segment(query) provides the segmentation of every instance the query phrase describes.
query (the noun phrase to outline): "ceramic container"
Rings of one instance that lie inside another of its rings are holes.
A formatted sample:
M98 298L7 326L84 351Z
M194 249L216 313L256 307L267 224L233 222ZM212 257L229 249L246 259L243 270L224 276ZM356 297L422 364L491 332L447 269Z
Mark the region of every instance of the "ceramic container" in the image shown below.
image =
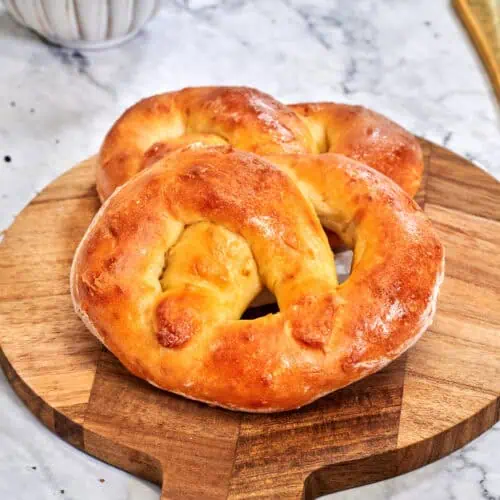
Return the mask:
M123 42L133 37L155 13L159 4L159 0L4 0L5 6L12 16L21 24L30 28L53 43L71 48L84 49L98 49L110 47Z

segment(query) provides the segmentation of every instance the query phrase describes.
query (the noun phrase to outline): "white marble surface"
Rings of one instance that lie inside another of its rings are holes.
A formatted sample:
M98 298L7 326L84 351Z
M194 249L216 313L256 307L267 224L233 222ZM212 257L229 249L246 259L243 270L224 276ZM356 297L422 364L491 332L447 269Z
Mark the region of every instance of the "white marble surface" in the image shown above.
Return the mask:
M76 162L95 152L107 128L123 108L145 95L189 85L210 84L244 84L258 87L285 101L314 100L337 100L365 104L392 117L414 132L466 156L500 177L500 144L497 109L479 63L447 0L358 0L340 0L180 1L165 2L159 15L134 41L108 52L84 53L47 46L31 33L16 25L0 7L0 231L9 226L17 212L45 185ZM0 373L0 499L121 499L146 500L158 498L158 489L80 453L51 434L23 407ZM500 425L459 452L430 466L395 479L331 496L331 500L367 498L409 500L417 499L500 500Z

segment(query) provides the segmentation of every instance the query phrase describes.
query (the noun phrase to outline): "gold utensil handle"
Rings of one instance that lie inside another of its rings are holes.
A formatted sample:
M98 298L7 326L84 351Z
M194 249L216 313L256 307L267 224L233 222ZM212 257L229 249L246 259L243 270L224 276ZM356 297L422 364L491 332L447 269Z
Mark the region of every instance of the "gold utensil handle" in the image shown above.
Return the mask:
M499 102L500 102L500 0L453 0L453 5L461 20L469 34L474 45L480 56L487 71L493 86L494 91Z

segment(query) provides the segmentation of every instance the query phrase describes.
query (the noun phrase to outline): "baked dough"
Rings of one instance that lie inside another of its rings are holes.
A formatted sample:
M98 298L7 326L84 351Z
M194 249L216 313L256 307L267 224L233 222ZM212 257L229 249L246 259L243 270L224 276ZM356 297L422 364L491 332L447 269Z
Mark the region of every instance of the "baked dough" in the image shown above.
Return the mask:
M432 320L444 266L443 247L425 214L404 191L378 171L339 154L293 154L296 142L290 141L288 153L272 155L269 147L266 158L227 147L187 148L170 153L114 191L98 212L76 252L71 273L71 290L75 308L87 326L132 373L159 387L190 398L233 409L255 412L283 411L299 407L377 371L404 352L420 337ZM340 235L354 250L353 274L340 286L337 282L334 259L322 226ZM281 312L251 320L238 319L263 286L269 288L276 297Z
M398 125L384 117L360 106L331 103L309 103L286 106L269 95L255 89L243 87L196 87L154 96L142 100L126 111L116 122L107 135L100 151L97 168L97 188L101 200L106 199L116 188L171 150L193 143L211 146L229 144L238 149L262 155L282 153L303 153L317 154L329 152L339 153L367 164L391 178L411 196L417 192L423 170L423 162L421 148L416 138Z

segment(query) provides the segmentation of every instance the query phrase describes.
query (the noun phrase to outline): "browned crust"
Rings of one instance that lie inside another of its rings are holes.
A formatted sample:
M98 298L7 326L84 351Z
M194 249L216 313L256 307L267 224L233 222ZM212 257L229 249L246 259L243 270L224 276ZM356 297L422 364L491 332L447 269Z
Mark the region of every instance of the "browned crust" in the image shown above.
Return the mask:
M77 312L131 372L165 389L214 404L249 411L276 411L296 408L382 368L412 345L428 326L432 318L443 271L443 249L425 214L400 188L375 170L340 155L285 154L268 157L278 168L254 155L223 148L175 151L119 189L100 210L77 251L72 270L72 292ZM227 268L233 286L228 287L199 264L203 248L192 243L183 253L183 259L169 261L166 289L162 290L159 279L165 262L165 253L181 244L186 226L197 235L199 224L211 224L225 228L211 254L210 266ZM340 234L344 240L355 244L355 264L351 278L337 287L332 255L315 210L325 227ZM281 313L250 321L236 321L263 284L276 294ZM247 244L261 277L253 284L244 281L255 274L247 259L237 260ZM178 333L166 342L158 342L163 326L177 324ZM242 246L228 258L232 243ZM183 293L189 298L189 308L182 305Z
M255 89L243 87L197 87L153 96L142 100L127 110L116 122L107 135L101 148L97 169L97 189L102 200L106 199L118 186L171 150L194 143L211 146L227 143L238 149L263 155L285 153L340 153L367 164L391 178L413 197L418 189L423 169L423 159L419 143L412 135L390 120L374 112L359 106L331 103L307 103L286 106L269 95Z
M419 142L413 135L395 123L380 114L361 106L332 103L305 103L288 106L312 126L323 130L322 143L322 151L342 154L372 167L390 178L406 191L412 198L418 190L423 171L423 156Z

